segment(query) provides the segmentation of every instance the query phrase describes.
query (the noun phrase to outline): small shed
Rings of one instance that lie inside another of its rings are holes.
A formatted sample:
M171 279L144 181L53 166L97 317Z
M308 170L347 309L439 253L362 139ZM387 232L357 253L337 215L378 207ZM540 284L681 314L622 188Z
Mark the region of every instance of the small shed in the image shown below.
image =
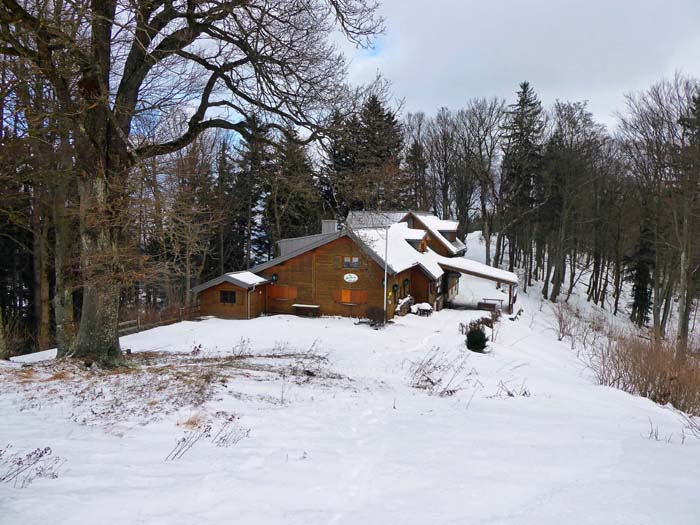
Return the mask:
M193 288L192 292L199 295L200 309L201 315L208 315L230 319L249 319L257 317L266 311L266 286L270 283L267 279L248 271L227 273Z

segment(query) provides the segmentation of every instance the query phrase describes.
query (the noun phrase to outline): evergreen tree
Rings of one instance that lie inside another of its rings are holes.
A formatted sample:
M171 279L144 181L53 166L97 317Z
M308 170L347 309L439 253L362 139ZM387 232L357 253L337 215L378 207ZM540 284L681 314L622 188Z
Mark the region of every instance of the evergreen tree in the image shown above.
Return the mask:
M504 234L508 236L510 250L509 265L513 269L518 250L528 249L533 236L532 218L526 216L534 207L534 188L541 166L544 121L542 105L534 91L528 82L522 82L517 94L518 98L517 102L508 107L504 129L504 155L502 169L502 181L501 196L504 208Z
M339 218L344 218L350 209L373 209L399 207L404 206L411 191L407 180L400 167L400 159L403 143L403 134L395 114L392 110L385 108L385 103L376 95L370 95L363 104L359 114L343 118L337 114L327 149L327 162L322 175L321 187L325 202Z
M508 108L504 130L505 147L503 165L503 174L504 194L511 208L511 215L521 215L533 206L533 191L535 179L541 163L544 122L542 105L534 91L528 82L522 82L518 94L518 101Z
M317 233L321 217L320 198L313 171L304 146L299 144L293 131L289 131L283 138L273 161L272 169L268 172L265 183L264 214L264 221L272 257L276 241L282 239L307 235Z
M354 175L359 164L358 157L358 132L360 125L357 115L345 117L336 112L333 117L326 152L327 159L322 169L319 184L324 203L330 213L339 219L343 219L351 208L351 204L347 199L348 194L352 194L352 189L354 185Z
M641 225L638 239L632 254L624 258L625 274L625 281L632 283L632 298L630 319L640 328L648 322L652 306L652 270L654 266L655 258L653 239L653 233L647 220Z
M429 205L427 174L428 163L424 145L415 138L410 144L405 156L406 172L407 178L410 183L410 194L407 198L406 204L411 208L417 210L427 209Z
M241 233L240 246L235 261L236 269L248 269L258 262L266 259L270 251L269 242L265 233L265 227L262 220L264 216L264 205L263 198L264 184L273 168L270 141L267 133L261 130L257 122L252 118L250 137L241 143L238 149L239 157L237 164L237 170L232 191L234 216L233 226Z

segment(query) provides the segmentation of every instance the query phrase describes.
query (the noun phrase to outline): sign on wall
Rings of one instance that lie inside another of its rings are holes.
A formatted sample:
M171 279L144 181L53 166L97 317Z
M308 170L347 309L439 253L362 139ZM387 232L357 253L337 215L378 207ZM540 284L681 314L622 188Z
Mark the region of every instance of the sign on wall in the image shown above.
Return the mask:
M348 283L353 283L358 282L359 278L356 274L352 273L348 273L344 275L344 281Z

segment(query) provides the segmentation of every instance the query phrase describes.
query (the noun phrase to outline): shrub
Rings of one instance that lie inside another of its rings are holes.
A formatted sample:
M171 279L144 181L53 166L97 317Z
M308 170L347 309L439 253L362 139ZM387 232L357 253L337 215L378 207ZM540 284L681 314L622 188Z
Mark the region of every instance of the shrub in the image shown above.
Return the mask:
M553 306L553 312L555 317L557 337L560 342L567 337L573 337L576 323L579 314L573 310L567 303L560 301Z
M468 333L467 331L466 344L468 349L477 352L483 352L487 345L488 339L484 330L481 320L470 322Z
M476 372L465 372L465 367L468 356L460 356L451 360L446 352L441 351L438 347L434 347L419 361L411 363L409 382L410 387L428 391L432 395L436 395L440 397L447 397L452 396L462 389L463 385L469 381L469 377Z
M669 342L658 343L632 336L620 336L609 340L606 346L595 347L590 356L590 364L600 384L618 388L630 393L646 397L660 404L672 404L675 408L694 416L700 416L700 361L695 356L688 356L684 359L679 359L676 355L674 345Z
M385 313L383 308L377 307L368 307L366 310L366 316L369 320L371 326L380 326L384 324L385 320Z

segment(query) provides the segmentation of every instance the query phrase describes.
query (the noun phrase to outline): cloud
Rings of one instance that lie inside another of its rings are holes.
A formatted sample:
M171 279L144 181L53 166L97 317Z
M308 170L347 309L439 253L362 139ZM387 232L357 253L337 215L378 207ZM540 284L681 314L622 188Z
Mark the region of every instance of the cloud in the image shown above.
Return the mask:
M613 112L623 109L625 93L643 89L677 71L700 76L700 2L693 0L545 0L535 2L522 0L434 0L429 3L416 0L384 0L381 9L387 23L387 31L373 51L349 49L351 81L368 82L379 72L392 81L395 95L405 99L406 111L422 110L431 113L441 106L459 108L471 97L501 96L512 102L519 82L529 80L545 104L550 105L556 100L589 100L590 108L601 122L614 126Z

